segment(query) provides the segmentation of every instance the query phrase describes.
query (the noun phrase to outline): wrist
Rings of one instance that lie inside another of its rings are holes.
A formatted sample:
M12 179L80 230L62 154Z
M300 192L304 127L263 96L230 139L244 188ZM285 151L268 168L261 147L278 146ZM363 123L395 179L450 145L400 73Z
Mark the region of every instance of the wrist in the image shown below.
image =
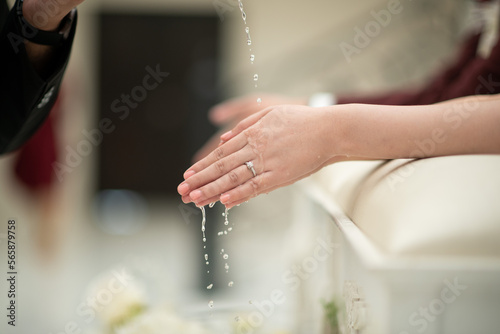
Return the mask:
M58 3L54 3L47 1L46 2L30 0L23 0L22 7L22 14L27 23L28 23L35 28L46 31L57 31L66 15L70 12L72 8L67 8Z
M333 105L333 106L322 108L326 110L325 123L327 125L328 129L325 135L326 141L329 145L329 158L335 160L341 160L347 157L356 155L351 138L350 133L352 132L351 125L355 111L355 105Z

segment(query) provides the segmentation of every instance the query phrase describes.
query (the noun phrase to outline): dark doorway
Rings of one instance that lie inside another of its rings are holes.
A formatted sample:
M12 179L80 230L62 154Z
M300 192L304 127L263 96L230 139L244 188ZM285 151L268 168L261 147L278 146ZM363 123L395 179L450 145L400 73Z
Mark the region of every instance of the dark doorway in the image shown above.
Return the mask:
M99 122L106 122L109 133L105 134L99 149L98 178L98 190L111 189L129 189L147 196L177 196L176 187L182 180L182 173L190 164L192 155L215 130L207 120L207 110L218 101L217 83L218 18L208 16L185 16L102 13L99 18L100 29L98 49L99 69L98 73L99 85L98 90Z

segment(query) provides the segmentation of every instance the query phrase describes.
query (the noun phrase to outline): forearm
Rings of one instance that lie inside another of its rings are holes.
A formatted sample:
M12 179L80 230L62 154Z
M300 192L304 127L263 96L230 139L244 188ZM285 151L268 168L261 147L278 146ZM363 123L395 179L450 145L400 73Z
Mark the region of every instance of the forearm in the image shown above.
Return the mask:
M75 5L74 1L63 1L59 2L45 1L23 0L23 15L27 22L37 29L48 31L57 31L63 19L72 9ZM33 43L26 40L25 45L27 55L30 61L39 74L43 76L50 72L53 63L57 52L57 46L50 46Z
M453 100L443 103L425 106L395 106L363 105L357 104L329 107L329 123L334 130L327 135L327 142L331 147L331 161L337 161L354 157L362 157L369 159L417 158L461 154L500 154L500 96L469 97Z

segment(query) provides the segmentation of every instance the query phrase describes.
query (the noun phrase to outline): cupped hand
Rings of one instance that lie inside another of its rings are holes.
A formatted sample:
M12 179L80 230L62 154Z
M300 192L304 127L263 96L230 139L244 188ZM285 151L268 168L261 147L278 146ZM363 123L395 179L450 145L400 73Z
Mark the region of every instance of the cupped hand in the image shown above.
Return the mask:
M291 184L313 173L330 162L334 156L335 146L329 135L336 128L329 121L327 108L314 108L296 105L280 105L265 109L243 120L231 131L221 136L222 144L207 156L188 169L184 175L185 181L179 185L178 190L184 203L193 202L199 207L220 200L228 209L260 194L269 192L280 187ZM244 162L252 162L256 173L256 177Z
M220 143L220 135L233 127L242 120L262 110L275 105L291 104L306 105L307 99L303 98L291 97L274 94L253 94L235 98L223 102L211 108L208 115L211 122L215 125L222 127L223 129L214 135L197 151L193 157L193 161L198 161L205 157L217 147ZM262 102L256 102L258 98Z

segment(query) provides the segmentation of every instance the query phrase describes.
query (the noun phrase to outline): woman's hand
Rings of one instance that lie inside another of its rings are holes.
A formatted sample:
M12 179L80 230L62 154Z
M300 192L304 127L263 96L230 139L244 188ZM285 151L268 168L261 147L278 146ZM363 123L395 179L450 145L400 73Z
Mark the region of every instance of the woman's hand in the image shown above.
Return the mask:
M313 173L331 161L335 148L328 139L336 127L327 121L330 117L324 117L328 110L324 108L313 108L295 105L280 105L265 109L243 120L231 131L221 136L222 145L187 170L184 175L185 181L177 188L185 203L193 202L200 207L219 200L229 208L244 202L258 195L295 182ZM244 162L252 162L256 173L256 177Z
M272 94L255 94L236 98L223 102L213 107L209 112L209 118L212 123L224 128L207 141L193 157L193 161L198 161L205 157L219 145L220 141L220 135L233 127L242 120L262 110L275 105L290 104L306 105L308 99L302 98L296 98ZM260 103L256 102L259 97L263 101Z

